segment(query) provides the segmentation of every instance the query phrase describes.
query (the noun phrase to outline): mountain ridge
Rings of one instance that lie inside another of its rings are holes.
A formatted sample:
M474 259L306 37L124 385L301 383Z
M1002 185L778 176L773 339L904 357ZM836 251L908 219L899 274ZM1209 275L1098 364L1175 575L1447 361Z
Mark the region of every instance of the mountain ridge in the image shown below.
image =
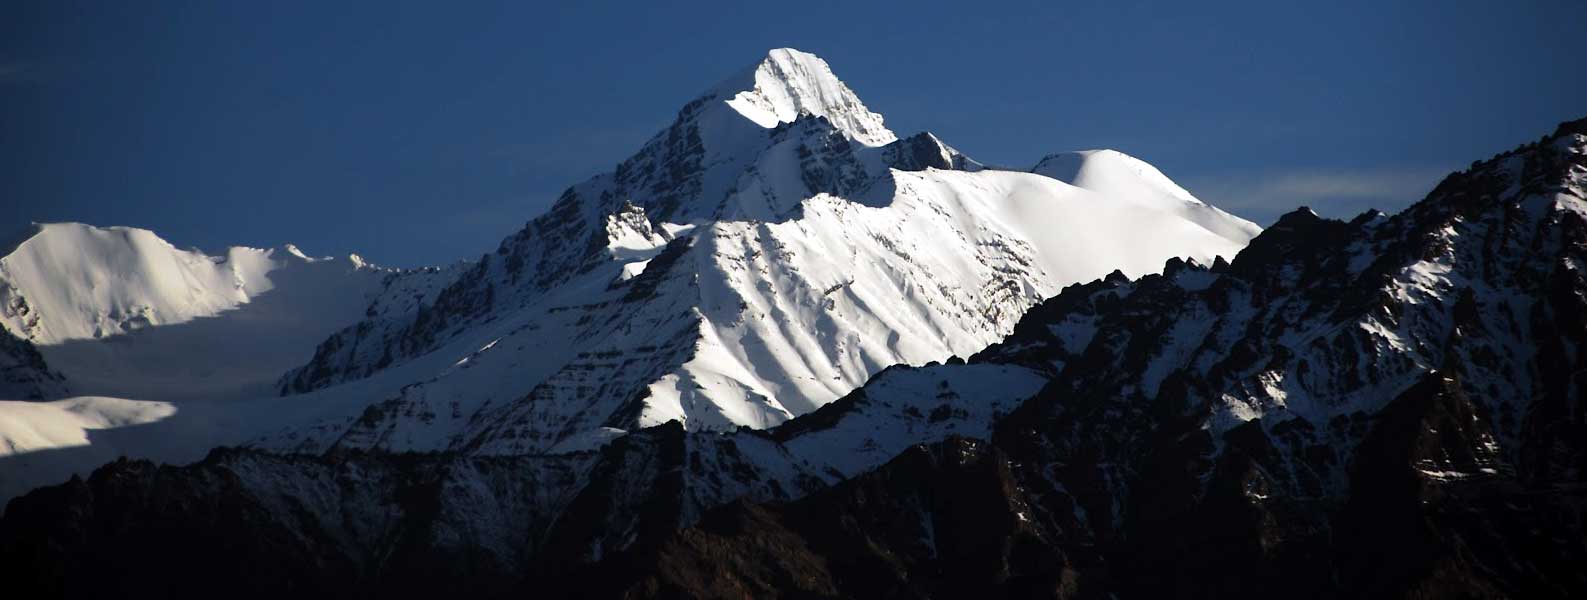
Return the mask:
M551 587L575 597L735 597L934 597L971 594L998 597L1575 597L1587 589L1578 567L1587 556L1578 516L1587 504L1581 483L1580 384L1569 381L1587 338L1587 282L1574 267L1587 252L1587 119L1565 123L1549 136L1449 176L1423 201L1392 217L1372 210L1348 222L1323 219L1307 209L1294 210L1255 239L1234 261L1209 267L1172 260L1159 276L1113 277L1073 286L1029 311L1009 339L947 369L1016 364L1049 379L1039 392L997 421L990 440L948 439L915 447L875 471L789 503L744 501L722 505L691 526L633 545L622 557L588 563ZM594 592L575 581L602 582ZM963 510L970 497L983 509Z
M1208 213L1232 223L1222 234L1159 216L1160 207L1118 200L1098 192L986 170L927 132L899 139L815 56L783 49L686 104L675 122L615 169L569 188L551 210L511 237L412 319L367 321L327 339L310 363L285 375L280 386L284 395L316 391L371 376L437 350L450 340L473 337L475 346L499 353L507 340L528 330L553 339L568 327L525 316L567 287L628 286L621 298L550 307L552 311L581 310L578 338L599 339L588 323L619 323L626 335L647 329L646 339L577 351L584 357L625 357L625 347L654 348L667 358L640 377L609 372L593 385L589 374L614 368L596 359L574 361L528 392L526 410L477 418L529 433L507 443L510 452L551 447L599 428L645 427L678 418L694 427L770 426L838 397L887 364L927 362L974 351L994 338L1022 308L1048 293L1046 280L1072 281L1092 276L1088 267L1043 258L1085 250L1112 255L1131 273L1156 269L1168 254L1229 255L1257 228L1224 213ZM1029 221L1056 223L1078 219L1082 202L1113 236L1083 233L1078 225L1064 228L1084 245L1024 226ZM450 408L412 397L389 402L380 413L476 412L480 402L453 401ZM670 315L648 316L639 327L631 311L611 311L646 296L675 303ZM952 304L937 307L910 288L933 286L931 272L956 274L938 293ZM904 334L898 340L850 338L856 329L884 329ZM954 252L921 249L920 241L931 237L960 240ZM929 230L902 220L906 211L948 222ZM477 448L494 446L478 432L447 442ZM878 307L903 302L922 316L885 314ZM576 414L545 414L545 406L583 405ZM375 418L364 422L391 433L406 426ZM519 323L489 335L471 333L504 321ZM359 433L378 444L393 439L386 433ZM612 276L610 258L626 263ZM882 271L857 277L874 264ZM803 327L776 324L792 318Z
M1555 134L1446 178L1427 198L1395 216L1370 211L1347 223L1295 210L1260 235L1231 262L1168 259L1159 272L1131 278L1121 271L1070 286L1024 312L1008 336L965 360L886 368L843 398L768 430L690 431L679 420L630 432L594 450L509 456L369 451L354 447L313 454L283 454L260 448L223 450L184 468L128 460L13 501L0 521L0 567L43 590L142 589L175 596L210 594L236 580L260 595L289 587L298 591L424 596L460 583L479 595L578 597L934 597L975 594L997 597L1574 597L1586 592L1582 470L1581 345L1587 342L1587 279L1577 267L1587 251L1587 123L1586 119L1563 124ZM155 561L194 554L218 540L233 540L195 579L141 577ZM150 538L161 545L143 553L117 550ZM469 573L461 582L432 576Z
M923 365L973 353L1002 338L1026 309L1068 284L1120 269L1132 276L1157 271L1171 255L1211 263L1240 249L1255 227L1224 212L1204 212L1229 224L1223 235L1184 215L1182 197L1168 204L1129 197L1162 182L1087 189L1029 172L988 169L928 132L898 138L817 56L777 49L683 105L675 119L612 170L569 187L554 204L480 259L439 269L381 270L349 261L305 263L289 249L238 252L250 260L216 259L148 244L207 273L239 264L293 264L246 281L271 290L240 300L228 274L210 297L225 299L207 316L148 319L128 333L119 325L150 301L103 303L90 314L115 336L6 347L3 372L29 390L6 395L50 401L36 406L0 401L0 448L12 448L0 495L9 496L123 455L176 463L198 460L211 445L237 445L308 454L361 450L511 455L591 451L627 433L677 419L691 431L773 427L845 395L891 364ZM94 293L127 292L122 280L159 279L177 271L126 269ZM185 284L171 287L175 299L191 291Z

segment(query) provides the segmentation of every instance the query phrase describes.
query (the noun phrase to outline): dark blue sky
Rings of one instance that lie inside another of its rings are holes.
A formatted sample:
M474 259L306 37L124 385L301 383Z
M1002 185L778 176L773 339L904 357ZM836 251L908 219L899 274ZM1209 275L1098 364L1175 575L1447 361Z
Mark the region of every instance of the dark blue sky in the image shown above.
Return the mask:
M573 9L522 2L456 9L387 3L89 3L5 3L0 19L0 230L12 231L31 221L70 220L149 227L180 246L273 245L293 241L315 255L358 252L383 265L414 266L476 256L543 210L562 188L614 165L669 122L683 102L774 47L791 46L819 54L900 135L928 129L983 162L1027 166L1047 152L1109 146L1146 159L1203 198L1265 225L1290 207L1307 203L1328 216L1349 217L1369 205L1393 211L1422 196L1445 172L1546 134L1559 121L1587 115L1587 81L1581 64L1587 1L1489 2L1377 2L1282 8L1264 3L1203 7L1044 2L1010 3L591 3Z

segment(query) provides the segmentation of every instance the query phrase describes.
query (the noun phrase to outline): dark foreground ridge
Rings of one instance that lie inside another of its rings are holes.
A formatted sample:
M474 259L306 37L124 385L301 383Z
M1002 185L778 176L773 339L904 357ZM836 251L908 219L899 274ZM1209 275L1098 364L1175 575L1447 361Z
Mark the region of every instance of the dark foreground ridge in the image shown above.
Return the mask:
M673 424L630 434L594 453L499 458L361 453L300 457L227 449L185 468L126 461L13 501L0 521L0 576L18 597L276 596L417 597L439 594L515 597L755 598L1587 597L1587 387L1587 119L1563 124L1554 134L1448 177L1424 200L1394 217L1372 212L1345 223L1297 210L1267 230L1229 265L1170 261L1162 275L1075 285L1030 311L1010 338L963 363L888 370L843 401L769 433L692 434ZM910 448L877 469L851 476L820 469L777 478L765 458L813 435L844 436L849 419L892 419L897 428L972 422L975 403L993 392L949 385L954 373L1005 367L1009 377L1040 373L1041 390L1008 411L991 411L989 440L950 436ZM895 403L899 380L931 376L943 382L927 411Z

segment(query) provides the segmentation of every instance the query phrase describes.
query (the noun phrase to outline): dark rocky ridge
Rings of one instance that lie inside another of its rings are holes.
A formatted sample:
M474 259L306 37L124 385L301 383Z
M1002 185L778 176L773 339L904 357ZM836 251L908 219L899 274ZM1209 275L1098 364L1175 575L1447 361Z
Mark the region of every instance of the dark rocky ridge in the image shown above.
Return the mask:
M664 541L587 568L564 573L557 586L575 591L570 596L591 598L630 597L879 598L1024 596L1041 589L1076 591L1076 575L1027 517L1030 499L1022 491L1007 456L986 442L955 437L939 443L914 447L875 471L788 505L737 502L710 513L695 527L670 535Z
M64 375L51 369L33 343L4 328L0 328L0 391L5 397L27 399L44 399L64 396L67 391ZM8 283L0 282L0 315L19 317L28 329L36 326L40 318L21 294Z

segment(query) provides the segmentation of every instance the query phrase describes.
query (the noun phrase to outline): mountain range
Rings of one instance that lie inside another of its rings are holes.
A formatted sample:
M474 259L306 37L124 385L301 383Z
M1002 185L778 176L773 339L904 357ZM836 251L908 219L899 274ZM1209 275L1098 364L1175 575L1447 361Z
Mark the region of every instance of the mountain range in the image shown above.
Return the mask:
M817 56L781 48L684 105L676 120L613 170L568 188L551 208L476 261L420 271L381 269L359 258L310 259L294 248L225 250L214 255L178 249L146 231L67 224L41 225L0 262L0 291L8 300L0 316L10 337L5 380L11 397L62 401L12 407L0 448L54 452L17 457L0 481L5 496L88 470L120 455L189 462L216 445L244 445L300 454L352 449L515 455L590 450L627 431L678 420L690 431L771 427L838 399L889 365L926 363L974 353L1006 335L1026 309L1068 285L1121 269L1130 276L1151 273L1172 256L1207 262L1232 257L1260 228L1201 202L1144 162L1110 150L1054 155L1029 170L989 169L925 133L899 140Z
M1206 596L1571 597L1587 594L1582 384L1587 336L1587 119L1451 176L1406 212L1336 221L1299 209L1265 230L1202 202L1145 162L1109 149L1051 155L1026 170L983 165L926 133L898 139L818 57L782 48L684 105L674 122L613 170L576 185L490 255L444 268L401 270L278 250L180 251L146 230L42 225L0 257L0 386L1 491L14 498L0 519L0 562L12 582L45 595L519 595L561 597L1119 597Z

